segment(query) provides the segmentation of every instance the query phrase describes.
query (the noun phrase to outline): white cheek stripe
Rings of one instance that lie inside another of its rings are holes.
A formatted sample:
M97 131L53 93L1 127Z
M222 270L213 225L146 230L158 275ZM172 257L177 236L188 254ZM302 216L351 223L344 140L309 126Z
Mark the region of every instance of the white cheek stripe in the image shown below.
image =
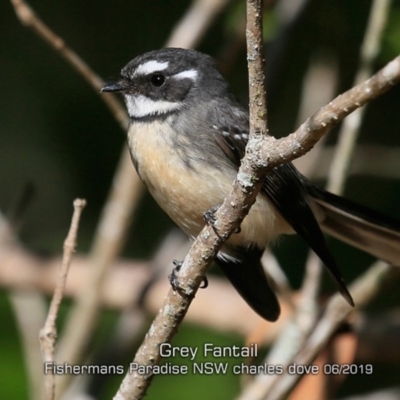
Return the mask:
M168 68L169 63L167 62L160 62L153 60L146 62L143 64L139 65L135 71L134 70L133 76L142 75L147 75L157 71L161 71L166 69L167 68Z
M154 101L142 95L132 96L134 95L126 95L125 100L128 111L129 116L135 118L140 118L148 116L165 114L171 111L179 109L182 107L182 103L180 102L158 101Z
M185 78L192 79L194 82L197 78L198 74L197 70L191 69L189 70L183 71L177 74L173 75L173 78L178 79L187 79Z

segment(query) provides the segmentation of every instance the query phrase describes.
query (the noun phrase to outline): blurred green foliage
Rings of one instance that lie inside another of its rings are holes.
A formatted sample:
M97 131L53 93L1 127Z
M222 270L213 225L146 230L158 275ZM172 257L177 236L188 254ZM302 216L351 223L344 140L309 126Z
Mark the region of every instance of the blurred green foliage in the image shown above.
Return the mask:
M26 182L32 182L36 189L36 196L27 213L20 235L23 242L32 250L48 253L59 253L69 224L73 198L80 196L88 200L81 227L79 251L88 250L126 137L101 102L99 95L38 37L19 23L9 2L3 0L0 4L0 61L2 76L0 80L0 211L5 212L11 208ZM337 59L340 73L339 92L350 87L358 62L358 52L371 2L367 0L336 0L325 2L310 0L300 15L292 22L283 36L281 22L274 11L266 11L267 69L268 73L270 129L275 136L286 135L294 129L303 76L315 51L326 51ZM122 66L138 54L161 47L190 4L188 0L158 0L148 1L106 0L68 1L33 0L31 4L42 19L53 29L106 80L117 77ZM200 44L199 49L217 57L234 91L245 105L247 101L246 61L244 42L239 40L236 47L231 45L237 35L236 27L243 22L244 1L232 0L226 10L220 14ZM239 391L239 378L231 375L198 376L158 377L149 392L149 399L167 398L182 399L230 399ZM6 295L3 291L0 297L1 326L0 398L26 399L27 395L23 358L16 328ZM362 129L360 143L400 146L399 121L400 88L396 88L369 106ZM163 236L171 227L171 223L148 195L142 201L140 213L135 217L124 256L149 257ZM363 176L349 179L346 195L400 219L398 181ZM299 239L294 237L279 243L277 253L294 285L299 285L307 249ZM400 52L400 1L395 0L380 54L376 62L377 69ZM240 339L185 325L175 339L175 343L198 346L207 341L224 345L241 344ZM366 268L371 258L334 241L332 245L346 278L350 281ZM118 316L110 311L104 315L100 328L99 340L104 346ZM119 383L119 377L113 377L104 387L102 399L110 398ZM387 384L394 384L400 371L395 367L389 372L383 367ZM381 381L378 374L368 381L369 386L379 387ZM394 290L387 292L393 304L398 304L398 297ZM344 387L348 393L358 390L349 380ZM356 377L356 385L365 384L365 377Z

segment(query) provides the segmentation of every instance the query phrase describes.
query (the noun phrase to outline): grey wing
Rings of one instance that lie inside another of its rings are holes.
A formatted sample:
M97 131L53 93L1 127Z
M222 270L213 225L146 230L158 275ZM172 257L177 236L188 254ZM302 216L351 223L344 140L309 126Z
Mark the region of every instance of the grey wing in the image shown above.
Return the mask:
M303 178L291 163L287 163L275 168L266 176L261 193L269 199L284 218L292 227L308 244L322 260L336 281L342 296L353 306L353 301L347 289L340 272L332 255L327 246L320 227L309 204L307 191L303 183ZM225 109L230 117L225 114L223 118L214 120L220 121L219 126L213 126L216 141L221 149L236 167L239 167L241 159L244 155L248 137L248 121L240 114L240 110Z

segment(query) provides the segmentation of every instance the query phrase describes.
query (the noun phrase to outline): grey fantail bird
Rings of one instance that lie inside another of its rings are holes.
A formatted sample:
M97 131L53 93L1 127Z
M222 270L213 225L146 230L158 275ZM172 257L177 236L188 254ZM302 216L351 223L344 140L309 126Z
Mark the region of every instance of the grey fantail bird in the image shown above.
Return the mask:
M194 239L204 225L203 213L222 203L229 192L244 154L249 132L249 114L235 100L212 58L197 51L174 48L151 51L135 58L122 69L120 81L104 86L102 92L121 92L124 96L130 120L128 135L129 147L136 170L158 204L185 233ZM252 308L265 319L273 321L279 317L280 309L276 296L270 287L261 265L260 258L267 245L281 234L298 233L325 264L337 283L339 290L348 303L354 304L324 238L323 231L392 264L400 265L400 222L318 188L301 175L290 162L274 168L267 176L255 203L242 223L240 232L233 234L224 244L217 257L217 263L238 291Z

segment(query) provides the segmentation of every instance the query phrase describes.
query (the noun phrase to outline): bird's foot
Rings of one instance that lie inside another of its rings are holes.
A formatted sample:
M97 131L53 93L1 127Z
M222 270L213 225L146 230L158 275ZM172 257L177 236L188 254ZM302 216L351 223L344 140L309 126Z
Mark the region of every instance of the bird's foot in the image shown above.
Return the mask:
M216 219L215 215L216 211L220 208L221 205L217 205L212 207L203 213L203 218L205 222L211 226L217 236L220 238L219 232L218 231L216 227ZM233 233L238 235L241 231L241 226L237 227Z
M206 223L211 226L218 238L220 238L220 236L218 230L216 226L216 222L217 220L215 216L216 211L219 209L220 205L217 205L212 207L203 213L203 218Z
M179 284L178 277L177 279L177 274L179 271L183 263L183 262L177 260L173 260L173 263L174 267L171 273L168 277L170 283L173 290L179 292L183 291L182 290L181 286Z
M174 267L171 273L168 277L170 283L173 290L182 294L183 290L179 283L178 279L177 274L180 270L181 267L183 263L182 261L174 260L173 261ZM208 287L208 281L207 277L203 277L202 283L200 284L199 288L204 289Z

